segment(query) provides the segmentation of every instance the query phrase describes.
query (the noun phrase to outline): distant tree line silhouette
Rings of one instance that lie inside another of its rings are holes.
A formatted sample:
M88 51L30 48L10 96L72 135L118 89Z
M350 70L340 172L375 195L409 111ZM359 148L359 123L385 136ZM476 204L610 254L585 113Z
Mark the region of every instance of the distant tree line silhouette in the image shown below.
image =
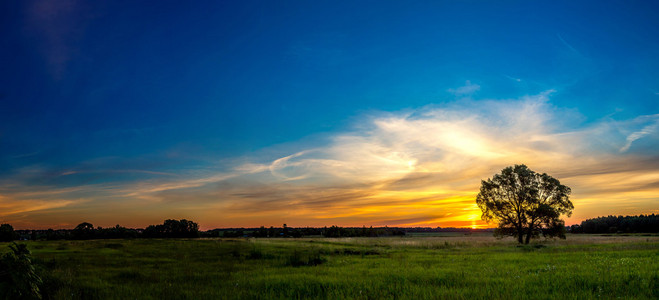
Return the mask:
M272 226L268 228L262 226L258 228L238 228L218 229L212 230L204 234L204 236L215 237L253 237L257 238L270 237L290 237L297 238L305 236L340 237L372 237L395 236L403 236L407 233L404 228L375 227L341 227L334 225L330 227L324 227L316 228L312 227L292 228L285 224L280 229Z
M111 227L103 228L99 226L95 228L92 223L84 222L79 224L73 229L62 229L56 230L52 229L42 230L18 230L14 231L12 226L8 224L4 224L0 225L0 241L23 240L77 240L100 239L144 238L195 238L201 236L197 223L185 219L177 220L169 219L158 225L150 225L145 229L138 229L128 228L118 225Z
M25 240L77 240L100 239L159 238L214 238L221 237L230 238L243 237L266 238L332 237L372 237L403 236L409 233L457 232L467 234L478 232L493 232L491 228L481 229L446 227L365 227L342 227L334 225L329 227L288 227L286 223L281 227L269 227L261 226L257 228L222 228L205 231L200 231L197 223L184 219L178 220L168 219L161 224L148 226L144 229L127 228L119 225L105 228L95 227L89 222L80 223L74 229L20 230L14 230L10 224L0 224L0 241Z
M413 233L461 232L459 233L469 234L477 232L494 232L492 228L481 229L446 227L371 227L342 227L334 225L329 227L297 227L299 228L287 227L285 223L283 227L272 227L267 228L263 226L256 228L225 228L215 229L200 233L201 237L251 237L260 238L264 237L268 238L277 237L371 237L402 236Z
M197 223L185 219L179 220L169 219L158 225L150 225L144 229L135 229L123 227L119 225L107 228L95 227L91 223L85 222L79 224L74 229L46 230L15 230L8 224L4 224L1 232L2 241L8 241L20 239L29 240L77 240L100 239L135 238L171 238L224 237L228 238L243 237L268 238L297 238L307 236L334 237L369 237L404 236L407 231L414 232L431 232L446 231L473 232L473 229L463 228L429 228L365 227L341 227L337 226L313 228L309 227L292 228L285 224L281 227L237 228L227 228L199 231Z
M198 224L194 222L185 219L179 220L168 219L164 221L163 225L150 225L143 231L142 236L148 238L195 238L200 236L199 233Z
M614 216L610 215L605 217L599 217L582 221L580 225L573 225L569 228L571 233L659 233L659 215L652 214L650 215L641 215L635 216Z

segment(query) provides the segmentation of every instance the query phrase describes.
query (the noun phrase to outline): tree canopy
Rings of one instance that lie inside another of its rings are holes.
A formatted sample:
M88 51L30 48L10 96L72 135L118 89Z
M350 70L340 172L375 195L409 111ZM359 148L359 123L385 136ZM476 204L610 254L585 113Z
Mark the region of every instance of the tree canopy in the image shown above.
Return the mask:
M490 179L482 180L480 191L476 199L477 204L482 212L482 219L488 222L494 221L498 223L498 227L495 231L496 236L516 236L519 243L528 243L532 237L537 237L541 234L546 237L556 237L565 238L565 230L564 221L559 218L563 214L570 216L574 207L569 198L570 188L562 184L556 179L544 173L540 174L531 170L525 165L516 165L512 167L507 167Z
M1 224L0 227L0 242L5 242L14 240L18 239L18 235L15 232L13 228L10 224Z
M95 230L93 224L86 222L84 222L79 224L75 227L73 231L73 235L75 239L90 239L94 238L95 234Z
M194 222L184 219L178 220L170 219L166 219L162 225L151 225L147 227L144 231L144 236L149 237L163 237L186 238L194 238L199 236L198 224Z

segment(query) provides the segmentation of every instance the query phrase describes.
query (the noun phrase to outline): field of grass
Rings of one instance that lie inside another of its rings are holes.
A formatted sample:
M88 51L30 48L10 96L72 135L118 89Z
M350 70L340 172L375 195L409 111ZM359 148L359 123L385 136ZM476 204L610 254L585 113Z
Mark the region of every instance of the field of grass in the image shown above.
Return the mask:
M26 242L44 278L44 299L307 299L311 298L332 299L475 299L540 299L547 298L570 299L603 298L637 299L659 299L659 236L611 236L573 235L564 240L542 242L519 248L512 239L496 240L490 234L472 235L455 235L426 237L307 239L210 239L50 241ZM0 251L7 251L6 243L0 243Z

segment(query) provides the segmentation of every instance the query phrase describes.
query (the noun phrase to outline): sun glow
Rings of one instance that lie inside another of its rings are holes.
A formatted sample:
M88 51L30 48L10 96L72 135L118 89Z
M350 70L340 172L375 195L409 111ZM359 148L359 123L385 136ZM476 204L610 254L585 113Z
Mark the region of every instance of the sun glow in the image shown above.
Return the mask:
M0 206L11 213L0 215L13 224L36 224L56 209L92 221L96 225L111 226L118 222L116 215L107 213L121 208L155 224L168 214L179 218L180 211L206 228L289 224L303 226L416 226L482 228L495 226L481 220L481 213L475 202L481 181L510 165L523 162L539 172L546 172L572 188L575 214L565 223L569 225L585 218L613 213L635 214L658 211L657 161L641 155L622 155L616 142L626 143L625 137L609 138L622 131L634 132L633 127L659 121L659 115L622 122L597 124L579 131L561 131L553 127L565 117L548 104L548 92L511 101L484 101L459 107L421 109L414 114L402 113L368 118L353 131L334 134L325 145L306 148L295 147L281 155L264 158L246 157L238 164L221 172L194 170L177 175L125 183L97 184L53 192L46 186L42 192L8 192L0 196ZM612 144L610 152L600 144L603 139ZM88 199L83 202L61 199Z

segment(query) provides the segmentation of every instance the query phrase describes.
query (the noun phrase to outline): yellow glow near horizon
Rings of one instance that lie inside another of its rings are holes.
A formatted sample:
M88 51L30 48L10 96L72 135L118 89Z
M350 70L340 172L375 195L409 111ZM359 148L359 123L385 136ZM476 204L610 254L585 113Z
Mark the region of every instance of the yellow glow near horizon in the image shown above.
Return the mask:
M489 178L507 166L524 163L536 172L545 172L572 188L575 213L565 221L568 225L601 215L659 213L659 165L654 154L630 153L634 148L623 135L616 140L611 137L649 122L659 122L659 115L639 117L630 121L610 123L606 120L578 131L560 130L556 128L570 112L558 114L547 102L549 92L513 101L483 101L474 106L419 110L416 114L402 113L373 118L354 131L334 134L326 145L304 149L297 146L286 155L258 163L259 159L240 158L245 162L223 172L195 170L177 176L131 182L80 186L68 189L53 189L46 187L21 186L0 196L0 218L18 228L40 228L88 221L98 226L124 225L137 227L158 223L167 218L186 218L198 222L202 228L277 226L285 223L291 226L428 226L480 228L497 226L482 221L480 211L474 202L482 180Z

